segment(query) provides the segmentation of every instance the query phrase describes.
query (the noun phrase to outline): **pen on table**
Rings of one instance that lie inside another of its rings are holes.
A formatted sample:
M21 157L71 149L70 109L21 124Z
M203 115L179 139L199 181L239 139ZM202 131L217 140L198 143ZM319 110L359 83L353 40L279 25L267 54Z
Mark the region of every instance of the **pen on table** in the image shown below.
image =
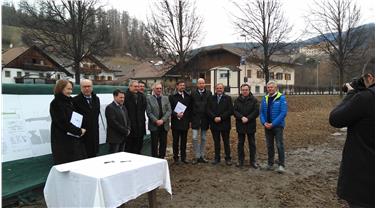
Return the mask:
M114 163L116 161L111 160L113 161L105 161L104 164L110 163Z

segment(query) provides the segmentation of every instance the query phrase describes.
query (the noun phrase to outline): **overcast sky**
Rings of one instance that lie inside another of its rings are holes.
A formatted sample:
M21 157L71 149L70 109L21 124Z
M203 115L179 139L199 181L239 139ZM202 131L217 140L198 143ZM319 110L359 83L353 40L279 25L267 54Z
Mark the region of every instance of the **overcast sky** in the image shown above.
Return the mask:
M244 37L240 37L240 34L237 34L232 23L231 12L236 12L237 10L231 2L231 0L196 0L198 12L204 19L202 40L200 46L204 46L222 43L240 42L244 42ZM287 17L290 23L294 25L292 35L296 37L301 34L306 25L303 16L309 14L309 7L313 2L313 0L283 0L282 2L286 17ZM146 22L147 17L151 12L150 10L153 0L107 0L109 7L127 11L131 16ZM362 13L362 23L366 23L375 22L374 10L375 6L374 0L352 0L360 6Z

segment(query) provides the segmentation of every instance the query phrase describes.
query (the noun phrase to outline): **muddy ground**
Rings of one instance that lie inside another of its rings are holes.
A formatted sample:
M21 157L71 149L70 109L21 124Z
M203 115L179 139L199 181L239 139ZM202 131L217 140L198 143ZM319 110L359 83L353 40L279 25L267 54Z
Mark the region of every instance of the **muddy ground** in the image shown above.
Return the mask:
M335 193L339 167L345 136L345 132L332 128L328 123L328 116L330 111L339 101L338 96L288 96L289 112L286 120L285 137L286 163L286 174L281 174L261 169L255 170L250 168L246 159L247 166L242 169L233 166L226 166L223 161L220 165L204 164L198 164L176 165L172 162L171 135L169 135L168 157L173 195L171 196L164 190L157 190L157 198L159 207L247 207L346 207L345 203L337 198ZM261 166L265 166L267 157L263 128L259 125L256 133L258 162ZM123 208L134 207L148 207L147 195L145 194L136 199L128 202L122 206ZM236 150L237 136L234 127L231 132L231 145L233 162L237 162L237 154ZM214 156L214 151L211 133L207 133L207 159L212 160ZM192 158L191 131L189 132L187 153L190 160ZM45 207L43 197L32 205L26 207ZM339 136L332 136L336 132L340 132Z

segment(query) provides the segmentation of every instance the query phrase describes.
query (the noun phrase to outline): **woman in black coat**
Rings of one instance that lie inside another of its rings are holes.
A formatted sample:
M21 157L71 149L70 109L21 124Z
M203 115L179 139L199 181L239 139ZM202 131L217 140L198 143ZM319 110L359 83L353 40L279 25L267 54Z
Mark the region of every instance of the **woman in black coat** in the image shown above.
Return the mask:
M244 150L245 134L248 138L249 149L250 155L250 163L251 167L257 169L256 156L255 131L256 133L256 119L259 114L259 107L257 99L250 93L250 86L247 84L243 84L241 87L241 95L235 100L234 105L234 115L236 119L236 128L238 135L238 167L242 167L244 164Z
M50 115L52 120L51 125L51 145L52 153L55 165L74 161L86 158L86 154L84 145L80 137L85 134L86 130L75 126L70 122L72 114L75 109L73 104L71 95L72 91L73 85L72 83L66 80L59 80L56 84L54 91L54 95L55 97L50 104Z

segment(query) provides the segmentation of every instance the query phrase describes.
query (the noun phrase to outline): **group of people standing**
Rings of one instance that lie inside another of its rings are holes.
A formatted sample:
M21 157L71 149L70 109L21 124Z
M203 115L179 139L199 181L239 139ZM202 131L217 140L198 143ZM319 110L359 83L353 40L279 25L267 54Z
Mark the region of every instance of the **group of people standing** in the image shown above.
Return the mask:
M284 95L277 91L276 82L270 81L267 85L268 94L262 98L261 105L251 92L248 84L241 85L241 93L233 102L231 96L224 94L224 85L220 83L216 85L214 94L205 88L205 80L201 78L197 80L197 88L190 93L185 90L185 81L177 81L175 92L168 96L163 95L163 86L159 83L153 84L151 95L145 96L144 91L144 84L134 80L130 81L127 92L118 89L113 92L114 101L106 107L105 114L107 122L107 141L110 153L126 151L132 153L140 154L143 146L143 139L146 133L146 115L148 119L148 128L151 133L151 153L153 157L166 158L167 134L171 127L172 132L173 158L176 164L188 164L186 151L188 130L192 127L192 141L194 153L192 164L203 163L209 163L205 156L207 130L210 128L213 137L215 154L212 164L216 165L221 162L221 137L223 141L225 155L224 159L227 165L232 165L230 143L231 117L234 116L236 120L236 130L238 134L238 160L237 167L244 167L244 145L246 138L248 139L250 167L257 169L255 133L256 129L256 120L260 115L260 120L265 129L266 142L268 150L268 170L274 169L274 140L276 141L278 153L278 172L284 172L284 156L283 131L285 124L284 120L287 113L287 103ZM52 119L51 130L51 141L54 160L56 164L77 160L89 157L95 157L98 152L99 139L98 126L99 109L100 103L99 99L93 92L93 86L90 80L81 80L81 93L75 97L71 98L73 83L60 79L55 86L55 99L51 102L50 111ZM82 128L76 127L69 122L73 111L83 115Z

